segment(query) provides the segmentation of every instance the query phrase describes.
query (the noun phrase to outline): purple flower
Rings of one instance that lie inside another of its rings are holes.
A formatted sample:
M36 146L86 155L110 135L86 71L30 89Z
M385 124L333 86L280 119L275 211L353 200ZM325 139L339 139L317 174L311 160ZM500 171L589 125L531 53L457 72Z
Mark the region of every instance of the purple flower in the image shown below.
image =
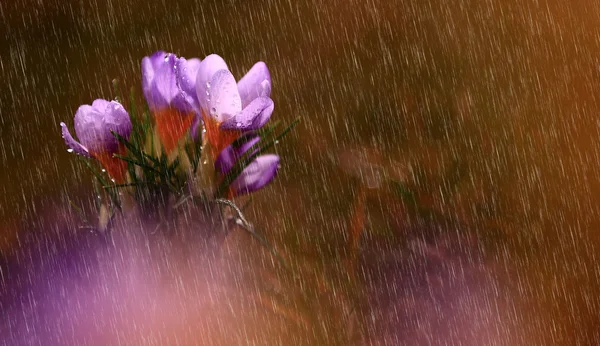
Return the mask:
M198 114L200 110L195 90L196 78L201 62L198 58L191 59L179 58L174 54L161 51L157 51L153 55L142 58L142 88L146 99L151 110L154 111L169 108L174 108L185 114L194 111Z
M268 154L259 156L247 166L237 178L230 184L230 198L256 191L260 189L272 181L276 176L279 166L279 156L272 154ZM231 171L237 161L253 146L258 142L260 138L256 136L238 147L231 145L225 148L220 154L215 162L215 168L223 177Z
M196 78L201 61L197 58L192 59L178 58L175 54L158 51L152 55L142 58L142 86L144 95L155 118L159 135L167 152L175 148L179 140L191 129L192 137L196 138L200 120L200 106L196 94Z
M244 77L237 82L222 58L214 54L205 58L200 64L196 80L196 93L206 127L208 140L218 153L232 142L242 132L255 130L264 126L269 119L274 109L274 103L270 97L271 87L271 78L265 62L257 62ZM235 131L235 135L225 133L228 131Z
M125 162L111 157L116 153L121 153L124 149L120 143L111 132L111 130L127 139L129 138L132 128L132 124L128 114L121 104L115 101L109 101L101 99L97 99L91 105L84 105L80 106L75 115L74 121L75 125L75 132L80 142L77 142L71 135L65 123L61 122L62 131L62 135L70 151L89 157L93 157L99 160L104 166L112 177L118 180L124 179L124 174L121 170L122 165L119 161Z
M109 101L101 99L97 99L91 105L84 105L80 106L75 115L74 121L75 125L75 132L80 142L74 140L65 124L61 122L63 137L67 145L75 152L88 157L101 152L113 153L118 152L119 142L110 131L113 131L128 139L132 129L131 121L127 112L119 102L115 101Z

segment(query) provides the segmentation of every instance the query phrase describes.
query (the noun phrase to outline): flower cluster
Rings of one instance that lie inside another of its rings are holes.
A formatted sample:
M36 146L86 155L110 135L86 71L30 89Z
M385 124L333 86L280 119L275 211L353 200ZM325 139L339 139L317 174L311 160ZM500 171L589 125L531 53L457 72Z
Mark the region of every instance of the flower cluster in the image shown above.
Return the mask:
M268 122L274 109L274 102L270 97L272 80L265 62L257 62L242 79L236 80L223 59L217 55L210 55L202 60L196 58L188 59L158 50L153 54L142 59L142 88L154 128L144 128L145 136L155 138L160 144L161 152L155 157L143 153L140 160L147 158L153 162L159 162L161 157L177 157L178 153L183 152L190 142L199 143L203 161L212 163L217 184L225 181L242 159L250 159L227 185L226 196L230 198L259 190L273 180L279 167L279 156L272 154L261 154L258 133ZM75 133L80 142L74 139L65 124L61 123L63 137L70 151L96 159L116 183L123 184L133 181L129 164L134 163L145 167L142 161L125 160L129 150L138 152L140 148L134 149L128 142L135 128L135 122L120 102L97 99L90 105L81 105L75 115Z

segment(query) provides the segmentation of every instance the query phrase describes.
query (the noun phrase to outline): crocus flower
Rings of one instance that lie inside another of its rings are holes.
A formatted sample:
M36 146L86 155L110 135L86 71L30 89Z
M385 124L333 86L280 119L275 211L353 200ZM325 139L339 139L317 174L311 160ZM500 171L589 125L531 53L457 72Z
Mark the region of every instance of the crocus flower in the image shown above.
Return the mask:
M118 158L113 157L113 154L125 154L125 147L119 142L111 132L112 131L127 139L129 138L132 128L132 124L128 113L118 101L109 101L101 99L97 99L90 105L81 105L74 116L75 132L80 142L77 142L71 135L65 123L61 122L62 131L62 135L70 151L89 157L93 157L100 161L110 176L118 182L123 182L125 179L127 166L125 161Z
M257 62L244 77L237 82L222 58L217 55L210 55L200 63L196 80L196 89L197 99L200 106L206 131L207 141L210 142L213 158L244 132L256 130L264 126L269 119L274 109L274 103L270 97L271 87L271 78L265 62Z
M197 135L197 130L200 120L200 107L196 95L196 76L201 63L199 59L191 59L179 58L173 54L162 51L157 51L153 55L142 58L142 84L144 95L154 116L158 134L167 153L176 147L179 140L191 129L193 138Z
M265 154L258 157L250 163L234 181L230 185L229 194L228 198L230 198L256 191L260 189L272 181L276 176L279 165L279 156L272 154ZM231 171L237 161L253 146L259 141L260 137L256 136L237 147L230 145L222 150L215 163L216 171L223 177Z

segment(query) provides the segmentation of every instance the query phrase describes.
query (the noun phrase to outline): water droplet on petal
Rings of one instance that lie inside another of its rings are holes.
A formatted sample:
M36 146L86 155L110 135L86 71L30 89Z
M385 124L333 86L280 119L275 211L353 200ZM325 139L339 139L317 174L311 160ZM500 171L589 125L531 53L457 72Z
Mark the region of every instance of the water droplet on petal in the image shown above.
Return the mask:
M237 122L236 126L238 127L238 128L242 126L242 123L241 122Z
M267 91L268 89L270 84L268 80L265 79L261 84L261 91L260 96L269 96L267 95Z
M165 54L164 61L167 62L169 58L169 54L167 54L166 56Z
M72 153L74 150L70 148L66 150L68 151L66 152Z
M215 107L212 107L210 110L211 115L216 115L217 111Z

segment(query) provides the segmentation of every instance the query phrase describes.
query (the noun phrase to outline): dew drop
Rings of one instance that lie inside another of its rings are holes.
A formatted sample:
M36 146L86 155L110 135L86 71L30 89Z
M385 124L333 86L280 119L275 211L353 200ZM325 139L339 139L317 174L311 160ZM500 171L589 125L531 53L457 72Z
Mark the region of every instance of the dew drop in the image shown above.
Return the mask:
M101 171L104 173L107 171L103 168Z
M238 128L242 126L242 123L241 122L237 122L236 126L238 127Z
M265 79L261 84L261 90L262 88L261 96L268 96L266 92L268 89L270 85L269 81Z
M70 148L66 150L68 151L66 152L72 153L74 150Z
M168 61L169 57L168 53L166 56L165 54L164 61L167 62Z

